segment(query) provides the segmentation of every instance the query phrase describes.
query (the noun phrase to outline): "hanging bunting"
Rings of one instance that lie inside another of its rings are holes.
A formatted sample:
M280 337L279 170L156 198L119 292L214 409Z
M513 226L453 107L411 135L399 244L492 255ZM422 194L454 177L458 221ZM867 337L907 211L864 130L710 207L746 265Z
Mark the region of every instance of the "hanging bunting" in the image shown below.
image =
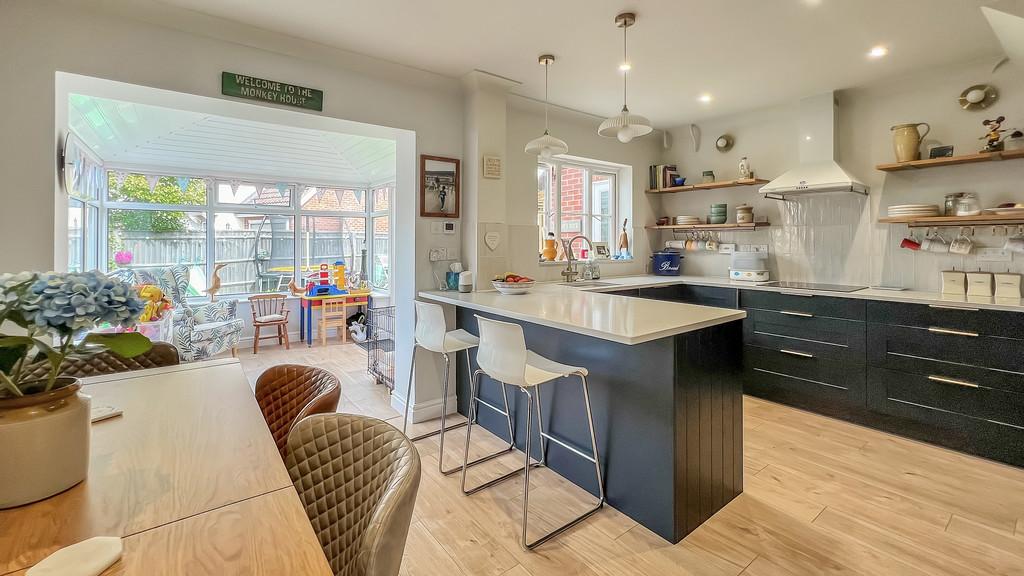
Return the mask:
M124 171L117 171L114 173L115 179L116 188L120 189L123 185L127 175Z
M230 186L233 198L237 193L238 189L241 184L242 183L238 180L231 180L230 182Z
M153 191L159 182L159 176L151 175L146 176L146 180L149 186L150 191Z
M279 182L276 186L281 197L287 196L286 195L288 188L288 184Z
M186 192L188 186L191 178L185 177L177 177L176 180L179 187L182 192Z

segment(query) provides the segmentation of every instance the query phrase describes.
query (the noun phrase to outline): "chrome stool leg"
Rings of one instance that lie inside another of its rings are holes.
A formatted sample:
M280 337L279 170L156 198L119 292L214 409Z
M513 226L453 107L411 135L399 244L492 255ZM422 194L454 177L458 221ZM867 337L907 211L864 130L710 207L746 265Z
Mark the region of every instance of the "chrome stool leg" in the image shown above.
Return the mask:
M429 432L410 438L410 441L415 442L432 436L439 435L442 448L443 448L443 442L444 432L466 426L467 422L460 422L451 426L447 427L445 425L449 384L449 372L450 360L448 354L441 354L445 362L445 375L443 380L442 393L442 404L441 427L440 429ZM408 426L409 400L411 393L412 377L415 365L415 350L418 346L414 347L413 360L407 391L405 413L403 424L403 434L405 434ZM468 365L468 351L467 349L467 367Z
M529 466L525 471L524 491L523 520L521 545L523 549L529 551L576 525L602 508L605 501L605 495L594 426L588 386L586 376L581 373L577 373L581 380L584 396L592 450L592 454L588 455L562 441L547 434L540 430L539 434L542 442L546 440L552 441L579 456L594 463L599 492L599 500L594 507L530 543L527 538L529 489ZM529 465L529 454L532 432L530 424L532 411L527 413L527 420L526 461ZM529 392L524 389L529 398L527 403L532 403L533 399ZM539 400L539 386L537 392ZM540 413L538 409L538 419Z
M470 416L466 434L466 440L461 479L461 487L464 494L470 495L501 482L512 478L525 469L519 468L467 490L466 486L467 470L473 466L487 461L515 450L515 438L511 420L509 403L505 384L500 382L505 408L504 412L498 408L486 402L479 398L479 380L484 371L478 369L473 375L471 382L470 409ZM477 422L477 413L479 403L506 416L508 425L509 441L508 447L502 450L468 462L472 428Z

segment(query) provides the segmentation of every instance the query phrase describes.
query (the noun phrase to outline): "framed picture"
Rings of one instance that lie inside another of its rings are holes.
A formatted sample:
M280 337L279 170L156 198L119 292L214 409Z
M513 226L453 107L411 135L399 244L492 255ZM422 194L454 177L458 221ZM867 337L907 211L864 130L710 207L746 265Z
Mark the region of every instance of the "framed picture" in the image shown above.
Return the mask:
M502 160L500 156L488 156L486 154L483 158L483 169L482 174L484 178L495 179L500 179L502 176Z
M609 259L611 255L607 242L594 242L593 245L595 253L597 259Z
M420 155L420 217L435 217L458 218L460 207L460 159L424 155Z
M929 157L930 159L946 157L952 157L953 155L954 147L951 145L947 145L943 146L935 146L929 149Z

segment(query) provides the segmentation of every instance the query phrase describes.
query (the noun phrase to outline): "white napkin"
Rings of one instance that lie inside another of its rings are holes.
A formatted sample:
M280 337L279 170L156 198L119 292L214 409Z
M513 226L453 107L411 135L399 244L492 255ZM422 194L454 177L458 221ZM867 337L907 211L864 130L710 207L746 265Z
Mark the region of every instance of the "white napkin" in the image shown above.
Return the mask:
M94 537L58 550L28 570L25 576L97 576L117 561L121 556L123 548L121 538L115 537Z

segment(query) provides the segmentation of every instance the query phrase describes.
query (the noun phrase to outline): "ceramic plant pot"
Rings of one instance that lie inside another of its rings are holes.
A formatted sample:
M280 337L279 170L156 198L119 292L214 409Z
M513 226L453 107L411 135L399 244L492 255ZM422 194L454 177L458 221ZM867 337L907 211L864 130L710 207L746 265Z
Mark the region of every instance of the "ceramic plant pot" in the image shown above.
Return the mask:
M79 393L80 385L77 379L60 377L54 390L24 396L0 399L0 500L0 510L41 500L68 489L85 479L88 471L90 436L90 397Z

